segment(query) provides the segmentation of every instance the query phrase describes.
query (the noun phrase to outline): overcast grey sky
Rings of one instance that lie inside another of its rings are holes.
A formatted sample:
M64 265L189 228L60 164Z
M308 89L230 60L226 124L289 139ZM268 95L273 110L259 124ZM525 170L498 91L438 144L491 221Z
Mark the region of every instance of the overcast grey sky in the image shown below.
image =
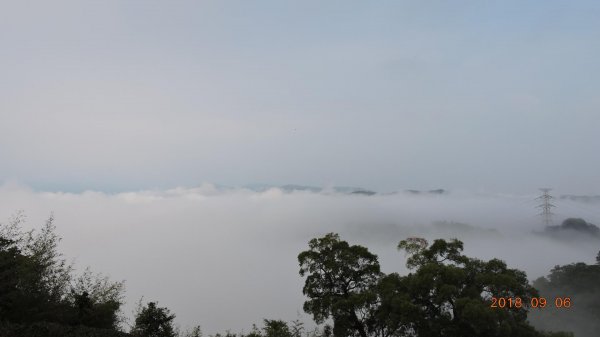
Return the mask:
M600 119L600 2L591 1L427 1L402 2L326 1L77 1L0 1L0 182L15 180L38 189L55 190L95 189L107 191L199 185L202 181L235 186L256 183L360 186L379 190L443 188L526 193L547 185L566 193L598 193L600 189L598 148Z

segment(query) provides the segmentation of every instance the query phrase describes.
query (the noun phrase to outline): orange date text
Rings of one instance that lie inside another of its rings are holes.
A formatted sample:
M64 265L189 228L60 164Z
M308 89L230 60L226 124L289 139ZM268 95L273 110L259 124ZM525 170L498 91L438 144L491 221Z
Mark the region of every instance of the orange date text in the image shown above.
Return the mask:
M556 297L553 302L543 297L535 297L531 298L528 302L524 302L522 298L516 297L492 297L491 300L490 307L495 309L514 308L519 309L525 307L542 309L550 306L561 309L566 309L571 308L572 302L570 297Z

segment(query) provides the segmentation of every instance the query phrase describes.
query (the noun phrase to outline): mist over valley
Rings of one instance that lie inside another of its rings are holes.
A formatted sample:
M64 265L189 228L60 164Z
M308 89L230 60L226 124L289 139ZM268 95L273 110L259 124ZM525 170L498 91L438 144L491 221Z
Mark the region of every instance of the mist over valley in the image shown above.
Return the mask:
M384 272L408 273L405 263L406 256L395 248L398 242L409 237L422 237L428 240L458 238L464 242L466 255L486 260L499 257L510 266L526 271L530 281L547 274L554 266L578 262L592 263L600 248L600 239L576 232L558 236L544 236L542 220L537 214L535 195L480 194L463 191L439 193L420 193L406 192L366 195L346 189L277 188L252 189L246 188L219 188L207 183L194 188L124 192L111 194L92 191L73 193L36 191L21 185L6 184L0 188L0 201L4 207L0 217L7 219L26 204L27 226L36 227L51 213L55 215L58 235L62 236L61 250L79 269L90 266L114 279L126 281L126 302L124 312L130 317L136 303L142 297L159 301L177 313L177 323L184 327L200 324L205 332L213 333L226 330L241 331L267 317L290 321L299 318L309 323L309 317L302 313L302 280L298 274L297 256L310 239L331 232L339 233L344 240L365 246L378 255ZM559 199L554 220L559 224L565 217L583 217L591 223L599 223L598 210L576 200Z

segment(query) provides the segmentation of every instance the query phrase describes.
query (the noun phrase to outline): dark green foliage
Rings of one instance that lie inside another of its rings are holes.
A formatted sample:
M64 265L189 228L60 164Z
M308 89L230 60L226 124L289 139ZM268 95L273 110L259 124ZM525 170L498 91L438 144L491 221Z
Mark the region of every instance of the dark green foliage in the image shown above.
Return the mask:
M218 333L210 337L246 337L253 336L251 337L257 336L261 336L260 334L258 335L251 335L245 336L241 334L237 335L239 334L232 333L228 331L224 334L222 334Z
M3 268L1 285L2 291L1 297L5 299L0 306L3 313L3 319L14 323L30 323L40 321L65 322L70 319L69 305L63 300L69 286L71 269L58 252L57 245L60 239L55 233L55 227L51 216L39 233L32 232L22 233L19 226L22 221L22 213L12 220L10 224L1 226L0 260Z
M75 309L76 313L74 319L75 324L107 329L118 329L121 318L118 314L121 305L123 301L123 282L110 282L107 277L98 274L94 274L87 268L85 272L72 282L70 293L65 297L68 301Z
M290 326L286 321L280 320L274 320L264 319L263 335L262 335L256 330L250 334L245 337L256 337L260 336L267 337L302 337L303 335L304 328L302 323L298 321L293 321Z
M600 231L600 229L596 226L587 222L583 219L579 218L568 218L563 221L561 225L562 229L568 229L596 234Z
M419 318L418 313L419 307L411 303L408 286L404 278L394 272L381 278L376 287L375 292L379 301L379 305L373 308L368 322L367 329L372 336L402 336L410 333L414 331L414 326L410 323L415 321Z
M553 268L549 276L540 278L534 282L534 286L539 289L541 296L545 297L553 304L556 297L570 297L572 305L570 309L558 309L551 306L542 310L533 311L530 317L533 324L542 329L551 330L564 330L573 331L577 337L596 337L600 328L600 265L589 265L582 262L563 266L557 266Z
M158 307L156 302L150 302L138 312L135 318L135 324L131 331L131 335L138 337L175 337L176 335L173 322L175 315L170 313L169 309L162 307Z
M399 326L404 321L403 331L411 331L420 337L431 336L479 336L483 337L538 336L537 332L527 324L527 311L523 309L491 309L489 299L493 297L520 297L526 303L537 294L534 288L529 285L525 273L515 269L509 269L504 262L496 259L485 262L462 255L463 243L457 240L448 241L436 240L428 248L416 247L409 241L402 241L399 245L399 249L406 249L410 255L406 265L415 271L404 277L390 276L382 281L395 284L386 290L398 289L391 295L382 295L382 302L388 306L380 310L389 317L397 317L393 322Z
M55 232L54 220L51 216L39 232L22 232L20 226L24 218L23 214L19 213L6 225L0 225L0 320L3 322L6 336L19 331L28 331L26 335L42 335L45 328L50 335L57 331L57 335L67 335L74 330L66 326L84 326L117 331L120 319L118 315L122 302L123 283L110 283L107 278L96 279L88 270L80 279L72 277L72 268L64 260L58 250L59 237Z
M309 245L310 249L299 254L298 259L300 266L300 276L307 276L302 292L310 299L304 303L304 310L312 315L318 324L331 317L334 322L334 336L349 336L357 334L363 337L367 336L366 326L371 306L375 304L376 298L373 290L381 274L377 256L371 253L364 247L355 245L351 246L346 242L341 240L337 234L330 233L321 238L310 240Z
M399 336L438 337L536 337L543 336L527 323L527 308L515 308L493 309L489 306L491 297L520 297L525 304L538 293L528 282L525 272L508 268L503 261L495 259L486 262L462 255L463 245L460 241L435 240L430 247L425 239L413 238L399 242L398 248L408 253L407 266L414 271L404 277L394 273L385 275L380 272L377 257L361 246L351 246L336 234L330 233L323 237L309 241L309 249L299 254L300 274L307 277L303 291L309 299L303 307L319 323L330 317L334 321L333 335L337 337L358 336L371 336L386 337Z
M280 320L272 320L264 319L264 337L293 337L292 333L289 328L287 322Z
M596 265L588 265L584 263L577 263L563 266L555 266L548 277L549 282L547 285L566 291L570 293L575 292L588 292L600 290L600 267Z
M587 222L583 219L579 218L568 218L563 221L560 226L548 226L545 231L552 234L556 234L567 231L589 235L593 237L600 237L600 228L593 224Z
M203 335L202 331L200 326L196 326L189 330L187 331L181 335L180 333L180 336L183 337L202 337Z
M83 325L93 327L108 329L117 329L118 318L116 314L120 306L119 302L111 300L106 302L97 302L86 292L79 294L73 294L75 314L75 316L72 322L77 325Z
M24 257L15 245L14 241L3 238L0 238L0 317L6 319L13 315L12 311L18 304L22 297L23 293L19 288L19 281L22 270L26 262Z
M131 335L126 333L109 329L100 329L81 326L72 326L55 323L41 322L35 322L37 323L23 324L0 323L0 336L5 337L126 337Z
M303 325L304 324L297 320L288 323L282 320L277 320L263 319L263 327L260 329L254 324L250 333L245 334L241 333L238 334L228 331L223 334L218 333L209 337L331 337L332 335L330 326L326 325L321 329L316 328L311 331L305 331ZM188 333L185 337L190 337Z

